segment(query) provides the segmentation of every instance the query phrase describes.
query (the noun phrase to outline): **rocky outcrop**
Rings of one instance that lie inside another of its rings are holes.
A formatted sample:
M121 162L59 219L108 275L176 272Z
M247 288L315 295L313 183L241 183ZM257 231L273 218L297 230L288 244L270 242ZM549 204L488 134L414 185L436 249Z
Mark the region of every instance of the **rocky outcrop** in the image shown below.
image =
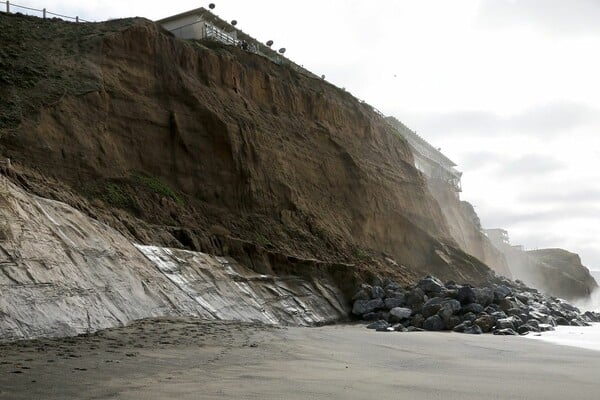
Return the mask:
M278 276L257 273L229 258L182 250L143 246L135 247L125 236L63 203L32 196L12 185L0 187L0 341L49 336L65 336L93 332L100 329L123 325L133 320L152 317L185 315L210 319L252 321L275 324L310 325L331 322L345 318L347 313L345 297L325 271L316 279L279 272Z
M559 297L574 300L580 298L587 298L594 290L598 289L598 284L592 276L587 267L583 266L579 255L570 252L563 249L539 249L539 250L526 251L528 280L535 282L536 286L541 288L545 291Z
M441 211L414 165L409 147L372 108L323 80L312 78L243 50L213 43L185 42L177 39L150 21L139 19L80 25L11 15L2 17L2 51L11 57L2 57L2 68L12 72L0 80L1 91L8 94L0 127L0 152L14 160L14 180L35 193L63 201L108 224L136 242L229 255L229 241L252 243L285 258L309 259L326 263L350 263L369 272L383 272L406 282L429 272L445 279L486 281L490 270L479 260L456 247Z
M547 294L563 298L571 301L582 300L589 300L591 295L599 286L587 267L583 266L579 255L563 249L544 249L525 251L519 246L511 246L510 243L500 242L494 244L505 256L513 277L523 281L530 286L538 289Z

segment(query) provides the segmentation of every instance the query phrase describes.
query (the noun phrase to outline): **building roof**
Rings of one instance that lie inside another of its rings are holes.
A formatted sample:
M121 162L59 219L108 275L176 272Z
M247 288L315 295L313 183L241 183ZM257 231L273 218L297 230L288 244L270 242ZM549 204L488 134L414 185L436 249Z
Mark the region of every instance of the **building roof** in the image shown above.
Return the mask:
M386 117L386 119L393 127L397 129L408 142L412 148L422 156L426 157L433 161L450 169L451 168L457 166L455 163L421 137L415 132L411 130L394 117Z
M154 21L159 24L162 24L190 16L196 15L209 22L218 28L226 32L236 32L236 38L248 42L253 43L257 46L260 53L272 60L285 59L287 64L291 65L294 69L312 77L318 77L315 74L307 70L271 48L239 29L229 23L203 7L195 9Z

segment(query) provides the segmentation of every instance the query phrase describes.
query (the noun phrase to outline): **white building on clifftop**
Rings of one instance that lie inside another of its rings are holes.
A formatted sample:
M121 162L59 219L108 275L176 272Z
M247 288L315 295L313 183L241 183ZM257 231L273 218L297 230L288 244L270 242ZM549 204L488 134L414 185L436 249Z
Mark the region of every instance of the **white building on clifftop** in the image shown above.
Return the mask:
M222 20L203 7L175 15L156 21L161 26L181 39L193 39L198 40L207 39L211 39L219 41L225 44L234 45L238 45L237 31L232 25Z
M462 191L461 186L461 179L462 173L455 168L457 165L434 147L394 117L386 117L387 122L404 137L413 151L415 167L425 175L428 179L441 181L447 184L457 193Z

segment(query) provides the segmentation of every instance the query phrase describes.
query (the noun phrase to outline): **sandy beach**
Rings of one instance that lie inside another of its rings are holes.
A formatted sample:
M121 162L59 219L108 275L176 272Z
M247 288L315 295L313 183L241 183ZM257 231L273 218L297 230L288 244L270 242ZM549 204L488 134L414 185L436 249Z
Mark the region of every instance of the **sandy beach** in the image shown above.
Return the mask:
M263 325L178 319L162 319L137 322L127 327L104 331L94 335L71 338L19 342L0 346L0 399L209 399L362 399L375 397L381 399L481 399L534 399L595 398L600 387L597 377L600 366L599 352L513 337L448 333L378 333L357 325L344 325L313 328L272 328Z

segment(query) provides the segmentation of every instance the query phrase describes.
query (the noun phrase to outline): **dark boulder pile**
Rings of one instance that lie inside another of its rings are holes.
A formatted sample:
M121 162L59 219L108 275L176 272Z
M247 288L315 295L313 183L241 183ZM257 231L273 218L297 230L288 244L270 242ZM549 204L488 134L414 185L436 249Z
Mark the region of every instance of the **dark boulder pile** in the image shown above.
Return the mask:
M368 328L386 332L397 331L401 332L414 331L438 331L451 330L462 333L477 334L490 332L497 335L523 335L533 332L540 332L552 330L558 325L586 326L593 322L600 322L600 313L588 312L582 313L579 309L560 299L542 294L535 289L525 286L522 282L499 279L492 285L478 288L467 284L460 285L453 282L444 283L432 276L427 276L411 287L403 287L395 282L378 280L371 285L363 284L353 298L352 314L359 319L369 322Z

